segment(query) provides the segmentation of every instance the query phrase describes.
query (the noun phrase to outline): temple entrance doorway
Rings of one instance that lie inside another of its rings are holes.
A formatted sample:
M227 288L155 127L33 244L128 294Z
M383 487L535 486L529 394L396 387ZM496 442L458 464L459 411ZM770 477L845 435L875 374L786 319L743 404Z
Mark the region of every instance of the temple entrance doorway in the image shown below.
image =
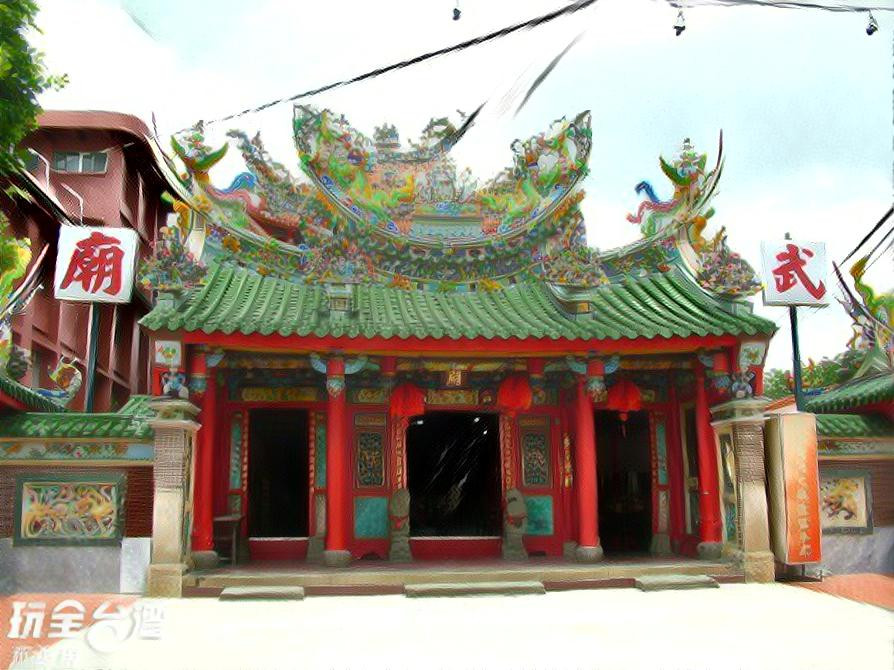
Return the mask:
M651 467L649 419L646 411L629 412L626 421L622 421L619 413L614 411L596 411L594 416L597 455L599 533L602 547L606 553L624 554L649 552L652 533Z
M251 539L288 538L303 538L308 536L308 474L309 460L308 437L308 411L293 409L255 409L250 411L249 432L248 497L248 534Z
M407 430L407 478L411 504L410 517L410 535L415 538L479 538L500 536L502 531L502 492L498 417L493 414L453 411L440 411L412 417Z

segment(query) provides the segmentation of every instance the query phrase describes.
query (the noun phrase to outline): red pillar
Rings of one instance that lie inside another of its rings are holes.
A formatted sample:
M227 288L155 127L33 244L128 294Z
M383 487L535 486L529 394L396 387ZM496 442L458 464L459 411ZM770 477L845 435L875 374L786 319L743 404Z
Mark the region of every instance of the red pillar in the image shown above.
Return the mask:
M668 405L669 410L668 427L667 460L670 490L670 497L671 541L673 550L678 552L685 533L685 498L687 490L684 474L682 440L680 420L680 406L676 386L676 377L671 375L669 382Z
M195 356L194 375L205 375L206 388L201 399L200 429L198 434L195 465L196 479L194 490L193 521L193 539L192 545L194 551L213 551L213 512L214 494L213 489L217 426L217 391L213 371L207 368L205 355L200 353Z
M578 541L577 558L582 561L598 561L603 557L598 532L598 499L597 494L595 430L592 404L587 394L584 379L577 382L575 407L576 434L575 447L575 471L577 490L578 516Z
M325 544L324 561L327 565L342 566L350 562L351 556L348 547L348 506L350 493L347 474L348 453L346 441L346 411L345 368L344 359L334 356L327 362L327 378L326 383L328 396L327 413L327 451L326 455L327 483L326 497L327 515L327 531Z
M719 544L721 540L721 530L716 452L713 429L710 423L710 412L708 407L704 368L700 362L695 363L695 414L698 445L699 485L699 506L701 522L699 551L701 556L710 557L719 556Z

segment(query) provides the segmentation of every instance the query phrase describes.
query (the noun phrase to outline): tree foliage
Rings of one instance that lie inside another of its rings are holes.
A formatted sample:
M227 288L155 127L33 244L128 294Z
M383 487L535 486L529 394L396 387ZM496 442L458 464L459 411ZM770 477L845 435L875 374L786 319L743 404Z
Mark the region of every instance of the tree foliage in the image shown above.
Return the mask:
M808 359L807 365L802 364L802 382L805 389L821 389L847 381L853 376L861 364L866 352L860 349L850 348L838 354L832 358L825 357L818 362ZM774 399L785 397L793 392L793 379L790 370L773 369L766 372L764 379L764 394L768 397Z
M42 54L29 45L27 35L28 30L38 31L35 20L38 8L35 0L4 0L0 5L0 102L0 174L13 171L22 167L22 155L15 148L25 135L36 127L36 118L40 111L36 96L49 88L57 88L66 84L67 77L48 74L45 68Z

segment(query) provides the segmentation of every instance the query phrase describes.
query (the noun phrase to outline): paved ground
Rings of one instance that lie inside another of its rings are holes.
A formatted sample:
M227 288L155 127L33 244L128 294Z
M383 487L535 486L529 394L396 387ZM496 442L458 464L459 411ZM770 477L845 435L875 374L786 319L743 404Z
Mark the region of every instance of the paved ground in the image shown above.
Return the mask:
M808 589L879 606L894 611L894 576L878 574L851 574L849 575L838 575L825 577L822 582L806 582L792 583Z
M159 608L164 615L158 639L140 639L134 634L121 645L95 627L90 631L92 646L107 649L109 653L94 652L83 638L59 641L38 665L19 662L13 668L51 668L123 670L158 669L273 670L297 668L540 668L544 667L700 669L733 668L737 670L779 668L889 670L894 664L894 614L884 609L782 584L758 585L730 584L717 589L646 593L631 589L555 592L544 595L411 599L401 596L317 597L295 602L220 602L212 599L144 600L143 604Z

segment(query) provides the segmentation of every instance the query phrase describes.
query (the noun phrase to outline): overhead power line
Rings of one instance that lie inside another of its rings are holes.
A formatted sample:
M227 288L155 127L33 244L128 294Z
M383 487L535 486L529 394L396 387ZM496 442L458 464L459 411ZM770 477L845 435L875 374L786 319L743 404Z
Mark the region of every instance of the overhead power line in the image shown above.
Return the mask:
M894 213L894 206L892 206L854 248L841 262L842 265L849 260L884 224Z
M233 119L251 113L258 112L283 103L289 102L376 77L389 72L408 67L450 53L459 51L495 40L525 29L529 29L544 25L558 18L584 10L597 2L597 0L579 0L551 12L468 40L405 60L375 69L350 78L331 83L286 97L280 98L252 108L245 109L239 112L204 122L205 125Z
M221 117L203 121L206 125L234 119L251 113L255 113L284 103L291 102L376 77L386 73L418 64L434 58L493 41L525 29L531 29L544 25L562 17L581 11L595 4L598 0L578 0L546 14L449 46L422 54L412 58L374 69L356 76L327 84ZM821 10L835 12L864 12L894 10L894 6L847 5L812 2L764 0L688 0L684 3L673 0L668 4L680 8L684 4L690 7L697 6L755 6L788 9L800 9Z

